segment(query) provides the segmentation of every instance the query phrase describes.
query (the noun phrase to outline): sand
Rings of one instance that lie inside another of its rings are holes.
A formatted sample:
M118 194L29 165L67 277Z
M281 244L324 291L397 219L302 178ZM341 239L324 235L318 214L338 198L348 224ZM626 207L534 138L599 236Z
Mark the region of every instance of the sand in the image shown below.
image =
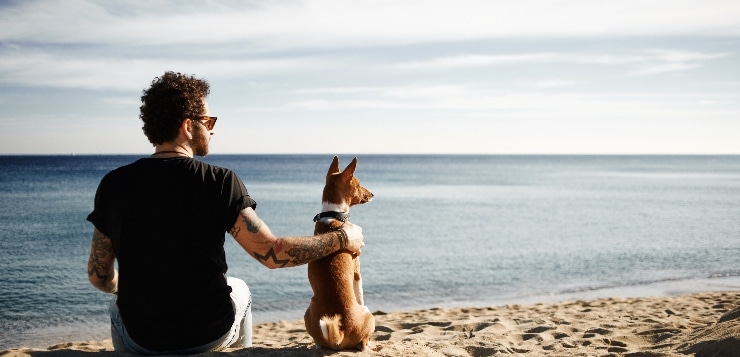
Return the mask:
M508 355L535 356L725 356L740 356L740 292L703 292L684 296L647 298L609 298L590 301L569 301L552 304L512 305L478 308L438 308L406 312L375 312L376 330L368 351L326 351L317 349L305 331L303 321L283 321L256 325L254 329L254 347L250 349L203 354L218 356L481 356ZM44 349L14 349L0 352L0 356L80 356L96 352L113 355L111 341L102 341L65 343Z

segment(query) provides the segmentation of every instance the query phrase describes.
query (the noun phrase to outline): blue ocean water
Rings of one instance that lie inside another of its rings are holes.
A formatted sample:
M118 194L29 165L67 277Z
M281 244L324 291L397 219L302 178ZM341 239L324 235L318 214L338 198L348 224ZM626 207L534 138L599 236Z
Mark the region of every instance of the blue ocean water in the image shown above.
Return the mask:
M605 296L669 295L702 290L740 290L740 156L554 156L360 155L357 176L375 194L375 199L367 205L352 207L352 221L363 227L367 244L362 256L365 297L370 311L537 302ZM20 346L45 347L59 342L109 338L106 296L87 283L86 266L92 227L84 218L91 211L94 192L101 177L111 169L136 160L138 156L0 156L0 350ZM257 212L277 235L311 235L313 228L312 218L320 209L321 188L332 155L212 155L203 160L236 170L259 205ZM230 275L246 280L254 296L254 317L256 322L301 318L312 294L304 267L269 271L247 255L228 235L226 246ZM341 156L342 167L353 157Z

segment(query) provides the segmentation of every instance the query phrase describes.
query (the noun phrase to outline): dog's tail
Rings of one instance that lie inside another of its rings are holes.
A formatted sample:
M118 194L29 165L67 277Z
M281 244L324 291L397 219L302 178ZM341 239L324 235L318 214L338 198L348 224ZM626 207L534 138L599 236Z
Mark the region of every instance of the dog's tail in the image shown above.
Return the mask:
M330 345L334 347L334 349L338 350L345 334L341 330L341 315L334 315L332 316L324 316L320 319L319 323L321 328L322 334L325 340Z

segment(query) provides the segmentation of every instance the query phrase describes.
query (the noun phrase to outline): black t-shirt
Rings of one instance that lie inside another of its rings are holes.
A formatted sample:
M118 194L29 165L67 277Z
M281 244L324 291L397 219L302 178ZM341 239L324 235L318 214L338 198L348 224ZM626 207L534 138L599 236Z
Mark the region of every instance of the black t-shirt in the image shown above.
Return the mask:
M231 288L226 284L225 274L227 270L224 248L225 233L232 227L240 211L247 207L256 208L256 202L249 196L243 183L233 171L188 158L153 159L145 158L112 171L103 178L96 193L93 212L86 218L101 232L111 238L119 270L118 306L125 326L132 339L146 349L168 351L199 346L215 340L227 332L234 321L234 313L230 297Z

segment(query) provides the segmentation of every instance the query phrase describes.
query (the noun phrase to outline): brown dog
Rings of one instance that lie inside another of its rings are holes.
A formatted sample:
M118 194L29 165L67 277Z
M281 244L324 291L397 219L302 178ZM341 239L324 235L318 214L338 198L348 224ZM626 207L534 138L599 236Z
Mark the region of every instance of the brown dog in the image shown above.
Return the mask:
M360 260L358 255L353 254L346 250L341 250L328 256L308 264L308 276L314 295L304 316L304 320L307 332L311 335L317 345L328 349L339 350L349 348L366 349L370 338L375 329L375 319L364 304L360 268ZM314 235L339 229L348 218L350 206L369 202L373 197L373 193L361 186L358 179L354 177L357 161L356 156L343 172L340 172L338 159L335 155L328 171L322 199L322 212L313 219L316 221Z

